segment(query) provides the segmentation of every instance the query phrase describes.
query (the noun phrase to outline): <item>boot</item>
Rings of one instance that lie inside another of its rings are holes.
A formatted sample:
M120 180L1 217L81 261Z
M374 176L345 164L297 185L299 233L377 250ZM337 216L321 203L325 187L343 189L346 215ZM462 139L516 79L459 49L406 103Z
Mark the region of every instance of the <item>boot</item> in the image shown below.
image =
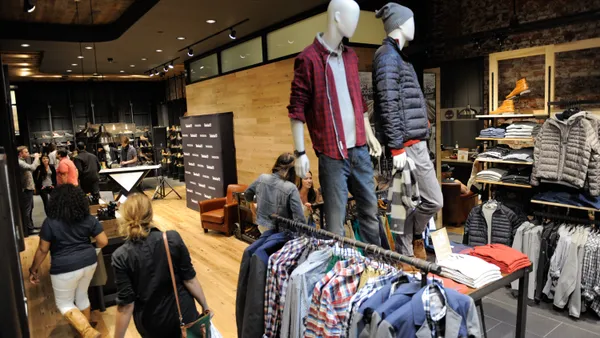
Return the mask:
M64 316L69 322L79 333L83 338L100 338L101 334L93 328L91 326L86 317L79 309L75 308L75 309L68 311Z
M499 108L491 112L490 111L490 115L513 114L515 113L514 102L511 100L505 100Z
M413 240L413 250L415 258L421 259L423 260L427 260L427 254L425 250L424 241L423 239L416 239L418 240Z
M94 329L97 325L97 322L92 322L91 317L91 307L89 307L81 311L83 313L87 320Z
M515 89L505 98L507 99L511 99L517 96L525 94L530 92L530 90L526 79L524 78L517 81Z
M409 264L403 263L399 263L398 269L399 267L403 272L408 273L410 274L419 272L420 270L413 266Z

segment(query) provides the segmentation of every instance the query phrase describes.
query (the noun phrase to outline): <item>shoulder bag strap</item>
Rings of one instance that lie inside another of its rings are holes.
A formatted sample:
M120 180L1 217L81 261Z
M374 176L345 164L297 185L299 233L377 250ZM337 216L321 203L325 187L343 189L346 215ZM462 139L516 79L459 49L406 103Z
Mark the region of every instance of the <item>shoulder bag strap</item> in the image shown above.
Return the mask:
M178 311L180 323L180 326L183 327L184 325L183 320L178 294L173 266L166 231L162 233L162 235L165 247L171 278L174 292Z

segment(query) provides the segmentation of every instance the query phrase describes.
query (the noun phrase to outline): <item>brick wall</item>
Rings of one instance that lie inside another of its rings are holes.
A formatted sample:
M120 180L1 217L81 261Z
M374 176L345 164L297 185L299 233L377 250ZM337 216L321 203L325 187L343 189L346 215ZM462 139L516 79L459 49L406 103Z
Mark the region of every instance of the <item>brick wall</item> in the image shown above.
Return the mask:
M586 50L557 53L555 61L556 70L555 79L556 84L555 91L555 100L600 100L600 49L588 49Z
M452 39L508 26L513 15L512 1L482 0L432 0L428 6L428 27L432 28L426 32L416 32L422 36L421 41L437 41L428 51L428 67L438 66L446 61L481 56L485 57L484 84L484 108L488 106L488 55L492 53L538 46L563 43L592 38L600 37L600 21L581 22L564 26L524 33L508 35L501 43L492 37L477 42L471 41L456 45L443 42ZM557 63L557 77L557 85L563 85L563 96L593 96L593 88L600 80L597 73L600 51L590 51L582 53L574 53L562 56L560 62L564 62L568 69L561 70ZM517 16L520 23L525 23L554 18L600 9L600 0L517 0ZM502 63L502 67L516 71L516 67L526 66L530 63L536 64L540 61L535 58L531 60L515 59L512 68L509 61ZM539 104L543 104L543 88L538 88L541 92L542 102L536 99L529 100L524 108L535 109ZM501 98L505 90L510 92L508 84L502 83L499 87ZM522 69L518 72L526 72L534 77L536 83L539 76L534 71ZM514 77L519 74L509 74L502 77ZM576 69L575 75L570 70ZM556 94L560 93L557 86ZM587 82L590 86L586 87Z
M531 113L530 110L544 110L545 78L545 55L538 56L499 61L498 66L498 86L499 106L505 98L515 87L516 81L522 78L526 78L530 88L531 92L515 101L515 109L520 113Z

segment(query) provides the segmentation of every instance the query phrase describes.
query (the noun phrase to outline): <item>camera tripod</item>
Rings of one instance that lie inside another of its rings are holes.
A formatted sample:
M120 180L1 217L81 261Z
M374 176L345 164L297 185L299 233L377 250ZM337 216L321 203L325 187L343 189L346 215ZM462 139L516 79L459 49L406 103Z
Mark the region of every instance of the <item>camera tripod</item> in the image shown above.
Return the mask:
M159 199L165 199L170 193L174 193L179 197L177 198L182 199L181 195L173 188L167 180L167 177L163 174L163 170L159 168L160 172L160 175L156 178L158 178L158 184L153 195L152 200ZM166 187L167 185L170 190L166 193Z

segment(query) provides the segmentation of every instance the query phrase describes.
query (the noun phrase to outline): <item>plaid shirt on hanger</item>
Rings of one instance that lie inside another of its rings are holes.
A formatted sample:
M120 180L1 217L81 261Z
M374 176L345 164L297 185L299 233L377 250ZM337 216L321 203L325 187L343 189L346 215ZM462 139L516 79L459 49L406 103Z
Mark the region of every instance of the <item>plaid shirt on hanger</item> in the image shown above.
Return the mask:
M426 286L423 292L422 297L423 307L424 305L425 316L433 338L445 337L445 324L442 320L445 318L447 310L446 303L447 305L447 298L443 287L434 281L433 283ZM434 296L439 294L440 298Z
M343 333L343 323L347 322L349 315L348 305L355 294L356 294L360 279L360 276L364 269L365 265L356 258L352 258L348 260L337 262L333 270L328 273L314 288L312 301L306 321L306 325L305 338L328 337L341 337Z
M306 237L302 237L290 241L284 245L282 249L270 256L268 266L265 293L264 314L265 312L265 327L264 338L277 337L281 324L281 320L283 313L288 282L291 273L296 266L301 255L306 248L310 240Z

